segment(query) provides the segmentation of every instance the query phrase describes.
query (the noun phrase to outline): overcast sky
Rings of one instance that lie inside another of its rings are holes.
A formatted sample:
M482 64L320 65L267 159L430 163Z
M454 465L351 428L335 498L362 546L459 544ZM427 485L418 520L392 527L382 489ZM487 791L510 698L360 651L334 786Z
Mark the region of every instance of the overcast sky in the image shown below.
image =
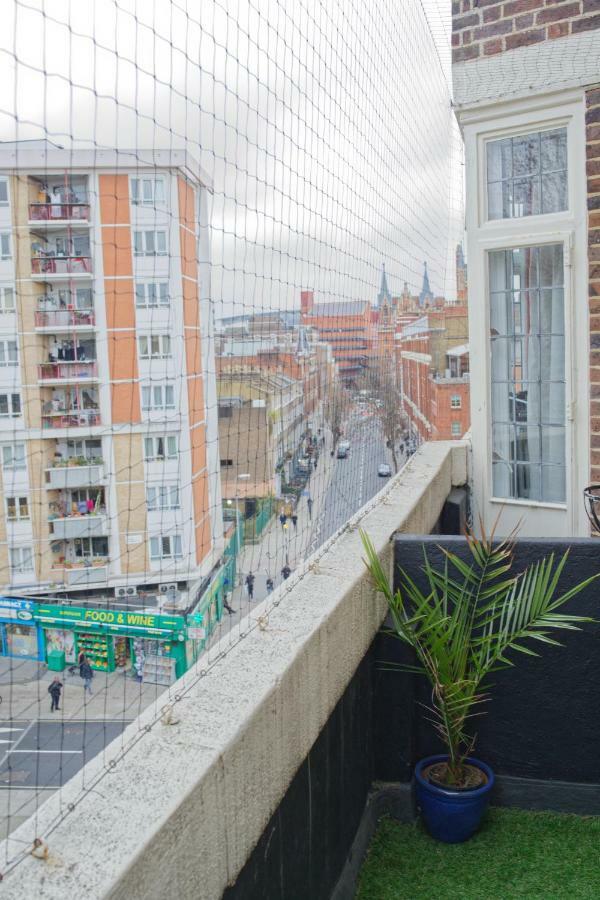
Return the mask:
M312 287L321 299L375 299L382 261L386 262L391 291L399 293L405 280L415 292L420 289L424 259L428 261L433 291L454 295L454 248L462 230L461 140L449 104L449 0L218 0L3 0L0 39L0 139L9 140L46 137L65 146L188 147L214 181L210 210L213 269L212 290L218 315L298 305L300 289Z

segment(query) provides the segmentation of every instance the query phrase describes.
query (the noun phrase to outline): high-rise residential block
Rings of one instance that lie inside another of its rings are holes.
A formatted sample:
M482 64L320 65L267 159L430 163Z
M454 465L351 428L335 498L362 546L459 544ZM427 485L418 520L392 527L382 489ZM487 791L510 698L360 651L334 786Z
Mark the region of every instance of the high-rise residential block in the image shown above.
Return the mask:
M198 165L183 151L126 152L59 149L44 141L0 145L0 502L5 514L0 517L0 584L4 591L35 590L37 594L77 597L120 596L127 589L146 596L168 592L173 603L189 606L220 557L222 533L217 441L218 433L209 315L205 186Z

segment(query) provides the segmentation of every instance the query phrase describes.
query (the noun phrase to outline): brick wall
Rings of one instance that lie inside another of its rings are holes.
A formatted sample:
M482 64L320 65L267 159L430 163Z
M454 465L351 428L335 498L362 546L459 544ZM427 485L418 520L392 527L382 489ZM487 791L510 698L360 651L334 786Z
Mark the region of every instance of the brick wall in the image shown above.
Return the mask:
M590 395L591 399L590 420L590 438L591 482L600 483L600 85L587 91L586 96L586 142L587 174L589 297L590 329Z
M453 62L461 62L493 55L504 51L595 29L600 28L600 0L452 0L453 28L452 42L453 52Z

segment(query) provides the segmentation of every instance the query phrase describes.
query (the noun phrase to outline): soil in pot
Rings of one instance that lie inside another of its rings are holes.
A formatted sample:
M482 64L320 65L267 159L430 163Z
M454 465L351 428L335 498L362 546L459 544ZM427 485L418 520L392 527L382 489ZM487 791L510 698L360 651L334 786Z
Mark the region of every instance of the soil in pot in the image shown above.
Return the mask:
M447 777L448 765L446 761L441 762L437 762L423 769L422 776L425 780L439 788L458 792L475 790L483 786L487 783L488 779L485 773L477 767L466 763L462 766L464 775L463 779L458 783L450 784Z

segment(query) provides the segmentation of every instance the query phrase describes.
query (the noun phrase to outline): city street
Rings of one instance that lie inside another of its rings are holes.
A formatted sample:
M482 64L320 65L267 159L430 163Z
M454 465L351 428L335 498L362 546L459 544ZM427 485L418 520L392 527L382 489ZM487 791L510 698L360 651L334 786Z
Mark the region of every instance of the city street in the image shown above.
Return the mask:
M378 464L386 462L393 468L391 453L385 446L379 422L375 417L358 413L351 417L343 437L350 442L350 452L346 459L334 459L334 467L326 495L322 503L320 513L314 525L308 549L311 554L383 487L387 479L377 475Z

